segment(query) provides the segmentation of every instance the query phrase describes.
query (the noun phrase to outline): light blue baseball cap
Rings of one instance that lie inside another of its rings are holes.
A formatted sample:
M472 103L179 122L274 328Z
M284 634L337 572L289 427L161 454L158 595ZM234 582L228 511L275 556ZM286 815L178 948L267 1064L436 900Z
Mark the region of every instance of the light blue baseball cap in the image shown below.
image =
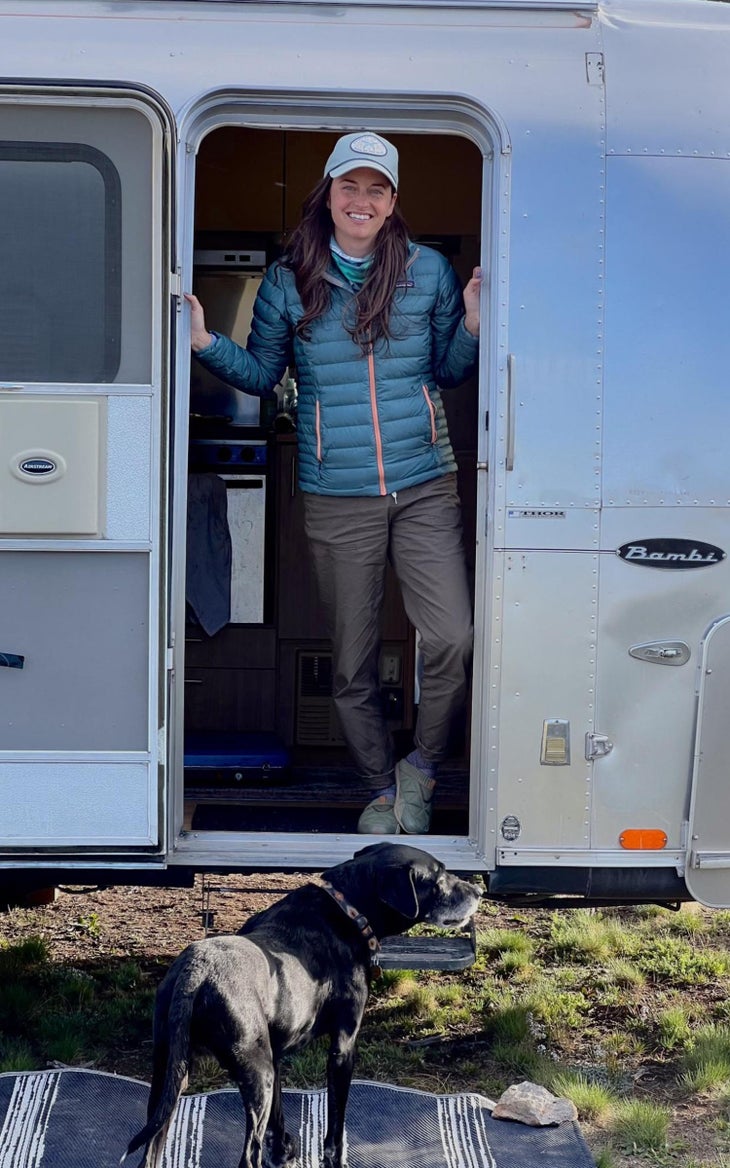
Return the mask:
M349 172L360 167L368 167L376 170L385 176L396 190L398 186L398 150L384 138L373 132L367 130L345 135L338 140L325 165L324 175L333 178L340 177Z

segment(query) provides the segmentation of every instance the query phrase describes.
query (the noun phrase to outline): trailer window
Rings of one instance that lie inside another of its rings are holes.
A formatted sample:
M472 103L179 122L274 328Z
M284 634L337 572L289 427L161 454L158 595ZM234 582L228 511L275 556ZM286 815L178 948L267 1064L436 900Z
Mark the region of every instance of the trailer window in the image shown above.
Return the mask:
M3 380L54 382L108 382L114 379L120 360L121 253L120 187L119 174L109 158L94 147L75 143L0 142L0 247L3 257L3 279L0 283L0 345Z

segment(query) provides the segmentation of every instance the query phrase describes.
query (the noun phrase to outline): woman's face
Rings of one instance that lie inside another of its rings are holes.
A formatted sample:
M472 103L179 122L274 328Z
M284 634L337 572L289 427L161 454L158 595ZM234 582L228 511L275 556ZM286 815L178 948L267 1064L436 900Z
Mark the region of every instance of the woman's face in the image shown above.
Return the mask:
M363 167L349 172L344 176L333 178L327 203L332 217L336 242L343 251L355 257L364 257L373 251L377 235L385 222L393 213L397 196L386 177L374 169Z

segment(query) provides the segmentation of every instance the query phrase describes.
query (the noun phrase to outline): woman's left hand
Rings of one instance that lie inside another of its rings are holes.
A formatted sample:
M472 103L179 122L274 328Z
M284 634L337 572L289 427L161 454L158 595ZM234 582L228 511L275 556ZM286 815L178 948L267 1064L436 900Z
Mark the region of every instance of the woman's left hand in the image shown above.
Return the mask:
M465 326L468 332L474 336L479 336L480 312L480 295L482 279L482 271L481 267L474 267L472 277L464 288L463 295L465 310Z

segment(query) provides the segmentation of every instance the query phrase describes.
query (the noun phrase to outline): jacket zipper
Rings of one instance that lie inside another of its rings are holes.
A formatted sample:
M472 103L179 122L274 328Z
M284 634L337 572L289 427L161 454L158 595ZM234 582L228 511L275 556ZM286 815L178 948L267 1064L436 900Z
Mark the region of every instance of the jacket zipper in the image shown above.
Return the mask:
M315 405L315 422L316 444L316 455L317 459L321 464L322 458L322 446L321 437L320 414L320 402L317 398Z
M430 417L431 439L431 444L434 445L437 443L437 431L435 417L435 408L429 394L428 387L424 384L422 388L426 402Z
M382 497L387 495L382 447L382 441L377 408L375 371L372 344L368 351L368 367L370 398L375 440L376 455L379 483L379 492Z

